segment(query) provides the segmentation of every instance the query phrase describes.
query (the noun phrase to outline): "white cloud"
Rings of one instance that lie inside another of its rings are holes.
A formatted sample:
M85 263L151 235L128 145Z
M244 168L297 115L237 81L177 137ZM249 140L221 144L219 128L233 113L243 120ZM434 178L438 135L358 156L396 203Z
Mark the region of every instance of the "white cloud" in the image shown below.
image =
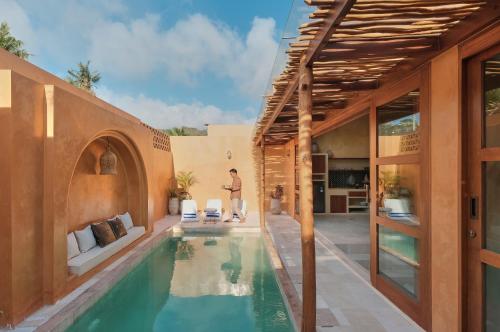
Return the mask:
M24 47L29 50L30 54L36 52L38 49L37 39L36 38L28 16L24 10L17 2L10 0L0 0L0 21L6 21L9 25L12 34L17 38L24 42Z
M264 92L273 63L278 45L275 39L275 21L271 18L255 18L252 23L252 27L245 39L239 36L236 32L226 25L216 22L201 14L196 14L178 22L168 30L160 29L160 17L155 15L147 15L143 18L134 20L129 23L105 21L96 24L90 39L90 57L98 68L104 72L118 77L130 79L137 78L146 78L156 71L164 71L169 78L185 83L196 82L197 75L206 72L231 79L241 92L256 99Z
M161 100L147 97L142 94L136 97L122 94L118 94L104 87L97 90L97 95L104 100L139 118L144 122L156 128L166 128L186 126L191 127L201 128L206 124L231 124L252 123L256 120L252 117L247 117L238 112L224 111L217 107L212 105L205 105L199 102L195 102L190 104L181 103L175 104L169 104Z

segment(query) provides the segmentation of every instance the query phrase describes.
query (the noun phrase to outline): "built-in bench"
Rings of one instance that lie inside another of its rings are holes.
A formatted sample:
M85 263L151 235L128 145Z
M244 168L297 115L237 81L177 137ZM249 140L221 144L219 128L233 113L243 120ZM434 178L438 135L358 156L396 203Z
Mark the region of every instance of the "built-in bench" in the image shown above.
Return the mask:
M117 239L113 242L103 247L95 245L83 252L80 247L75 256L68 259L68 269L70 274L77 276L81 276L94 268L112 256L118 253L123 249L138 239L145 234L145 226L133 226L133 224L129 214L127 212L126 214L119 216L125 219L128 219L128 223L125 221L127 234ZM70 233L68 236L68 251L71 251L70 246L71 246ZM73 245L76 245L76 240Z
M136 240L145 234L145 226L135 226L128 230L128 234L112 243L104 247L95 246L92 249L73 258L68 261L69 273L80 276L92 269Z

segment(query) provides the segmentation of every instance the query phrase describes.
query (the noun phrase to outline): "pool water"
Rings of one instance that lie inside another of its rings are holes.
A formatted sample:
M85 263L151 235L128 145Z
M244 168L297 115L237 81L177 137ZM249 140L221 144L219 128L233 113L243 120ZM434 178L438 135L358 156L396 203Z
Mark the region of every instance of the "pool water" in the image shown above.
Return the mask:
M273 270L270 264L263 241L259 235L250 235L212 237L214 236L178 237L169 238L156 248L136 267L94 305L74 322L67 331L246 331L270 331L277 332L294 331L290 317L284 302Z

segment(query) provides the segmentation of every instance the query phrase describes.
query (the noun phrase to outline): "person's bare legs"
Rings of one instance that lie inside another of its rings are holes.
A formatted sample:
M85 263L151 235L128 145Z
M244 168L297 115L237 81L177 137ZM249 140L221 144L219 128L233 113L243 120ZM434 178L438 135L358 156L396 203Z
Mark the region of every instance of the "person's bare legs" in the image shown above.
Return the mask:
M231 205L232 209L231 218L232 220L233 215L236 214L237 214L241 224L245 222L245 218L243 215L239 206L240 202L240 199L236 198L235 198L231 200Z

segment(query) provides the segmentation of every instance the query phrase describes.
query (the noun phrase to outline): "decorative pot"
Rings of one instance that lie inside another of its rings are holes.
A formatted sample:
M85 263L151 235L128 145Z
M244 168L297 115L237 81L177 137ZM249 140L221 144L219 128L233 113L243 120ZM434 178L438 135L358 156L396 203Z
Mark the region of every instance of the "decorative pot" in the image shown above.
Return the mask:
M277 215L281 214L282 210L281 209L281 201L282 200L278 199L271 198L271 212L272 214Z
M170 215L177 215L179 212L179 199L176 197L172 198L170 198L169 203L169 207L168 205Z

